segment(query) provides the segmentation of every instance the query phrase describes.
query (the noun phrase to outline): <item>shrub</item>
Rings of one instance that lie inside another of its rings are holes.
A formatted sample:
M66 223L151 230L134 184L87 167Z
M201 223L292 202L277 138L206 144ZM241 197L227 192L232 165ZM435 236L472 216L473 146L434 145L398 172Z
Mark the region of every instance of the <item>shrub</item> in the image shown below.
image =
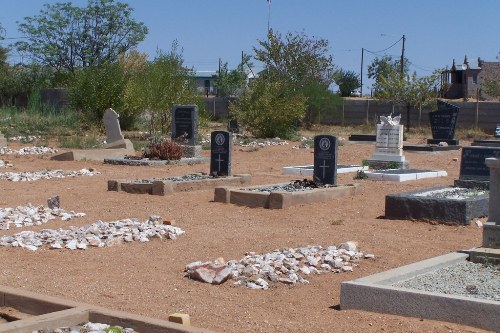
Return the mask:
M155 159L166 160L177 160L181 159L182 155L182 151L181 147L177 142L169 140L165 140L158 142L152 142L145 150L143 154L143 158Z

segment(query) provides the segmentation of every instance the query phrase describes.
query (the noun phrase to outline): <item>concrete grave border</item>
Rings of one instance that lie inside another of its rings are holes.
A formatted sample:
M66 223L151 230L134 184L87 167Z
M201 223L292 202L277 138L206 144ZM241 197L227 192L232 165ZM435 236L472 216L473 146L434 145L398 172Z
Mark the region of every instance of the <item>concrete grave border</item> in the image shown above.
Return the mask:
M375 171L366 171L365 174L369 180L386 181L395 181L399 182L416 180L428 178L443 177L447 176L447 172L439 170L414 170L417 172L410 173L392 174L388 173L384 173L385 170L379 170ZM393 170L399 170L398 168ZM408 171L408 169L405 170Z
M251 175L247 174L238 174L233 176L187 181L181 181L161 180L149 182L142 182L139 180L108 180L108 191L113 191L137 194L168 195L177 192L185 192L190 191L212 189L219 186L240 186L250 182L251 180Z
M179 160L160 160L138 159L140 160L133 159L129 159L123 158L124 154L121 158L104 158L104 164L118 165L139 166L149 166L166 165L170 165L189 164L187 165L199 164L209 162L210 159L206 157L202 157L182 158Z
M435 198L415 195L421 193L448 188L452 188L452 186L443 186L428 189L385 195L385 217L389 219L395 219L412 220L410 219L457 223L465 225L469 224L471 219L482 216L488 215L489 199L489 194L484 194L471 198L458 200L458 199Z
M283 209L295 205L326 201L336 198L355 195L359 187L359 184L354 184L338 185L334 187L321 188L304 191L290 192L283 191L263 192L253 192L248 189L272 186L282 186L289 183L282 183L278 184L261 185L242 188L230 187L216 187L214 191L214 202L229 203L254 208Z
M340 306L342 310L354 309L382 313L414 317L425 319L445 321L458 324L467 325L487 330L500 331L500 316L494 314L500 313L500 302L460 296L395 287L393 285L416 276L467 260L470 254L466 251L447 254L354 280L341 283Z
M282 168L282 174L293 174L307 176L313 176L314 165L305 165L301 166L290 166ZM364 171L368 170L368 166L352 165L343 165L337 164L337 174L355 172L360 170Z
M158 333L210 333L211 331L194 327L179 324L163 320L150 318L125 312L117 311L91 305L40 294L4 286L0 286L0 306L11 307L24 313L34 315L31 317L6 323L0 325L0 333L24 333L39 330L51 331L59 327L76 325L87 321L103 323L125 327L129 327L139 332Z

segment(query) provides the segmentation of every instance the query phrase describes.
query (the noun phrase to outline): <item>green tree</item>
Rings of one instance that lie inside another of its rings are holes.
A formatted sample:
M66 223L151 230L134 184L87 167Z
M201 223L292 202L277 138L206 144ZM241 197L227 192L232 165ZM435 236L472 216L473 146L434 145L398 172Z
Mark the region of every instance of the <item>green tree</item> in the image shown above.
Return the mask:
M418 78L414 72L411 77L402 77L398 71L391 71L389 75L381 77L380 82L380 86L381 90L379 94L380 99L392 101L406 108L407 116L406 130L410 130L410 116L411 108L422 107L426 106L434 102L437 97L436 87L438 80L438 76L437 72L432 74L433 75Z
M195 85L194 79L194 73L192 69L187 69L183 64L183 59L182 54L178 49L178 45L176 41L172 44L171 52L165 53L160 51L154 60L146 64L143 69L135 74L128 83L125 92L125 109L132 114L147 112L150 119L150 132L165 134L170 130L171 122L171 113L174 104L198 104L201 110L202 108L201 100Z
M351 96L352 92L356 89L360 87L360 79L359 75L352 71L345 71L340 69L335 72L334 78L335 82L339 87L340 95L343 97L347 97Z
M85 8L75 7L69 2L65 3L45 4L39 15L24 18L24 22L19 24L19 31L27 38L14 44L19 51L28 54L33 61L52 67L58 70L66 70L73 73L80 67L97 67L107 63L116 61L119 55L133 48L144 39L148 31L147 27L141 22L137 22L131 17L133 10L128 4L117 2L113 0L89 0Z
M250 55L245 55L240 63L236 69L230 70L228 68L228 64L227 62L223 64L217 74L215 85L217 89L217 95L221 97L228 97L237 95L238 93L242 93L246 86L247 80L247 74L245 71L245 66L252 67L250 63Z
M230 110L235 116L239 123L252 133L255 137L264 138L274 137L289 138L295 133L297 123L304 118L305 112L307 105L307 99L304 95L294 93L290 86L290 82L288 81L260 77L251 82L248 89L244 93L235 103L230 103Z
M401 63L400 59L393 59L392 56L383 56L382 58L376 57L368 67L368 78L376 80L373 85L374 91L374 95L377 96L382 91L381 82L382 78L386 78L393 73L399 73L401 76ZM404 62L402 77L407 77L409 70L409 61L405 57Z

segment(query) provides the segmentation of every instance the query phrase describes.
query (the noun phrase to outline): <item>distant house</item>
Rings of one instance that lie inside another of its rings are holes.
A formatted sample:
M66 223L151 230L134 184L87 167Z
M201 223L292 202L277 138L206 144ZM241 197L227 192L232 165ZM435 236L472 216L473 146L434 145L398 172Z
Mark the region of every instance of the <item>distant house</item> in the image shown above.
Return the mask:
M477 64L470 64L466 56L462 65L456 65L454 60L450 70L446 70L441 73L441 94L443 98L452 99L474 98L479 97L480 100L490 100L494 99L493 97L488 95L483 88L484 83L489 80L500 80L500 62L486 62L479 58L478 57Z
M195 83L197 88L200 93L206 95L207 97L210 95L216 95L217 91L215 86L215 82L217 74L217 72L215 71L195 71Z

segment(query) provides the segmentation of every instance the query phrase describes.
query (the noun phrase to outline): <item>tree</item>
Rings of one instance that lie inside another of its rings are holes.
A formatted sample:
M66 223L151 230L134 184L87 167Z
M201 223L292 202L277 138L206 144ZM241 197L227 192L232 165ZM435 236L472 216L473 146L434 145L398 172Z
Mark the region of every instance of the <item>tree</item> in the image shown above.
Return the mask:
M388 77L382 76L380 79L380 86L381 90L378 97L385 100L390 100L406 108L407 114L407 120L406 129L410 130L410 112L412 107L423 107L433 102L437 98L437 93L435 88L437 84L438 76L437 72L429 76L418 78L415 73L410 77L401 77L400 72L392 70L387 76Z
M288 81L273 79L266 77L260 77L251 82L248 89L244 93L235 103L230 103L230 110L235 116L238 121L255 136L261 138L277 137L286 138L290 138L296 129L297 122L304 118L307 100L302 94L293 93Z
M247 74L245 71L245 66L252 67L249 61L251 56L245 55L240 63L235 70L229 70L227 62L223 64L217 74L215 85L217 89L217 95L221 97L225 97L234 96L243 91L246 86L247 78Z
M175 40L169 53L165 53L160 50L154 61L145 64L144 69L135 74L128 83L125 92L125 108L129 113L136 114L141 113L144 111L148 112L150 119L150 132L165 134L170 130L172 108L174 104L199 104L201 110L201 105L200 98L193 79L194 73L192 69L188 69L184 67L183 62L182 52L178 50L178 45Z
M137 22L131 18L133 10L128 4L117 2L113 0L88 0L87 6L83 8L75 7L70 3L45 4L39 15L24 18L24 22L19 24L19 30L27 39L14 44L19 52L26 52L33 61L61 70L65 70L74 73L78 67L93 67L116 61L119 55L133 48L144 39L148 31L147 27L141 22Z
M382 91L381 82L382 78L386 78L394 72L398 73L404 77L408 76L409 68L409 61L405 57L404 64L403 73L401 73L401 63L400 59L393 60L392 56L385 56L381 58L376 57L368 67L368 78L376 80L373 86L374 90L374 95L376 96Z
M359 75L352 71L345 71L340 69L335 72L334 78L335 82L339 87L340 95L343 97L349 97L354 90L360 87L360 79Z

